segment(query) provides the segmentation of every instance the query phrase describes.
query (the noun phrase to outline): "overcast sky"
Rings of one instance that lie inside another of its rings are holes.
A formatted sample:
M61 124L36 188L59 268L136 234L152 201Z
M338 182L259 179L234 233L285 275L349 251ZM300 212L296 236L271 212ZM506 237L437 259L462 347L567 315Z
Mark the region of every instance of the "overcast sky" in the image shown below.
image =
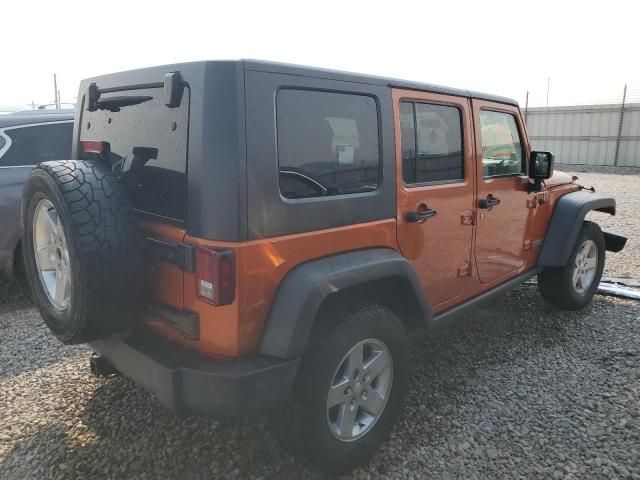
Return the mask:
M103 1L19 1L3 2L1 16L3 46L0 58L0 106L53 102L53 72L57 72L62 101L75 101L79 80L93 75L154 65L203 59L257 58L382 75L472 89L513 97L523 104L526 90L530 91L530 105L545 105L547 80L550 76L550 104L569 104L620 98L624 83L630 84L632 97L640 99L640 78L638 8L634 2L601 1L506 1L478 0L466 3L451 1L315 1L273 1L251 2L240 0L222 2L113 0Z

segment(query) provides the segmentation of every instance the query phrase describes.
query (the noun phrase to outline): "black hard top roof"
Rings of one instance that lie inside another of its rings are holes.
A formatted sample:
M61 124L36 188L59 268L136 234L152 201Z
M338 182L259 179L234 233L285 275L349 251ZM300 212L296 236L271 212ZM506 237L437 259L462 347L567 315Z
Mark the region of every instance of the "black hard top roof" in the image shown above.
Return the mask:
M204 71L208 65L219 64L236 64L245 70L267 72L335 80L372 85L379 85L445 94L469 98L474 98L518 106L517 102L510 98L467 90L391 78L326 69L291 64L249 59L243 60L212 60L189 62L158 66L103 75L83 80L84 87L90 82L97 82L99 88L112 87L124 84L132 84L143 78L156 78L152 81L161 81L162 77L157 74L162 72L177 71Z
M63 109L59 110L34 110L21 112L17 112L0 116L0 128L39 123L62 121L69 120L73 121L75 113L73 109Z
M392 87L410 89L485 100L498 102L518 106L518 102L510 98L461 89L391 78L326 69L289 64L248 59L243 61L247 70L251 70L332 79L357 83L384 85Z

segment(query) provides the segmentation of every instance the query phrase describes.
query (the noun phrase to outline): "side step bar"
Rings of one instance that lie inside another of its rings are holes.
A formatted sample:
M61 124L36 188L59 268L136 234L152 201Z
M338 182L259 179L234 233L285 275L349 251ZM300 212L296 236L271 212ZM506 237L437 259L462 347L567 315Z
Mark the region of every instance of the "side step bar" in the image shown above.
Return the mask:
M436 315L434 319L436 327L445 324L463 315L483 302L488 301L502 294L527 281L537 275L541 271L541 267L536 267L510 279L503 283L479 295Z

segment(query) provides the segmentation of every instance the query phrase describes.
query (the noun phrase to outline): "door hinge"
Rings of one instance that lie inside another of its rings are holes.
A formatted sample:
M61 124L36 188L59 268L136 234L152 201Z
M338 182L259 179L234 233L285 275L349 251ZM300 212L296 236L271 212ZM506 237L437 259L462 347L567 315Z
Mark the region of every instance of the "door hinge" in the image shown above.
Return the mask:
M528 239L524 241L523 247L524 251L528 251L531 250L532 246L532 244L531 240Z
M457 273L458 277L472 276L471 275L472 271L470 262L465 262L462 266L458 268Z
M461 219L461 223L464 225L474 225L475 223L475 216L474 211L470 210L467 210L462 214Z
M529 196L527 200L527 208L534 208L537 206L538 202L538 200L536 196Z

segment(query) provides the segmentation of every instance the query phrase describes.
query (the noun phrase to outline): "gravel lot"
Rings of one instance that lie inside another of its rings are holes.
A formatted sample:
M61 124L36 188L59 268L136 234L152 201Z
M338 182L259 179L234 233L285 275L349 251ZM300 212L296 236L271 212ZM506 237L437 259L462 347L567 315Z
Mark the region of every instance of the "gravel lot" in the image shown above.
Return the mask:
M524 285L496 302L482 307L450 327L416 340L414 351L416 368L405 411L392 437L370 464L354 472L353 478L640 478L640 316L639 303L600 295L584 312L556 312L543 305L534 285ZM324 477L292 459L278 447L263 420L235 428L202 418L176 418L159 407L151 396L126 378L94 379L88 373L88 350L84 347L63 347L48 333L26 296L16 285L0 281L0 479L86 478L208 478L319 479ZM625 252L609 256L605 275L640 278L640 228L634 214L640 209L640 177L611 172L579 173L581 183L616 195L620 214L613 218L597 213L601 225L624 232L632 238Z

